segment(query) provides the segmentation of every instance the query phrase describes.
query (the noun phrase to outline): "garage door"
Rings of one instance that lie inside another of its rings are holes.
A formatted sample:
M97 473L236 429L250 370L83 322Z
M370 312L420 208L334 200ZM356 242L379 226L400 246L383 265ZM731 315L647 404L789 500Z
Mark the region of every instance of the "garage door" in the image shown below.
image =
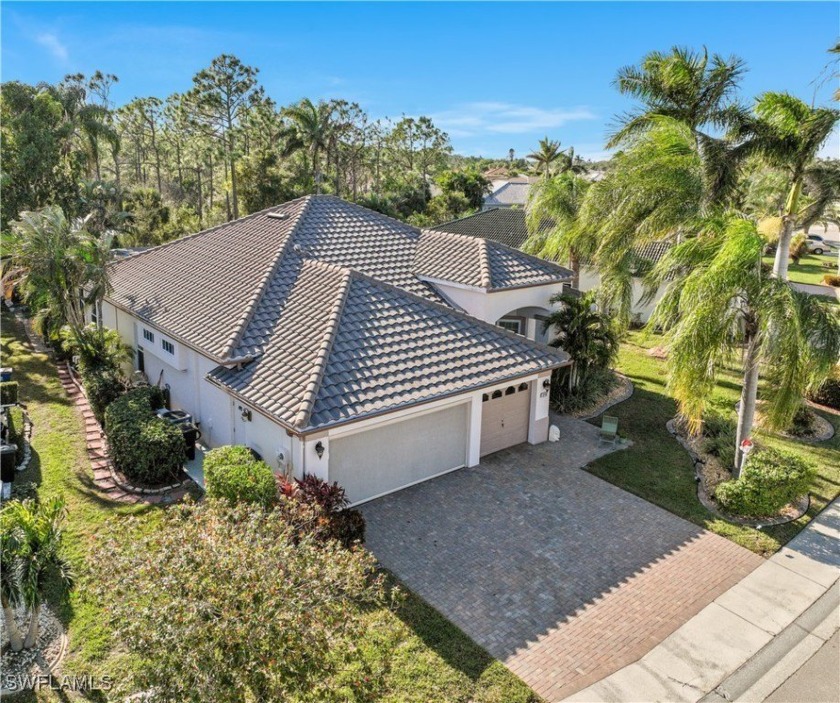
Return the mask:
M530 384L523 383L483 394L480 455L483 456L527 441L528 435L530 404Z
M329 471L331 481L336 481L346 489L348 498L354 503L395 490L455 468L464 467L466 460L468 402L442 410L332 440L330 444Z

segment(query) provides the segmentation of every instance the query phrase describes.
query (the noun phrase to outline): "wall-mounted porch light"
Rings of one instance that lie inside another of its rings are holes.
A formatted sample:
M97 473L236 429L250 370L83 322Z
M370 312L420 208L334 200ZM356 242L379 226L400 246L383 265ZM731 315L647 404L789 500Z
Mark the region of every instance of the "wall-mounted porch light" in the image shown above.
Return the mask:
M322 458L325 451L325 447L321 441L318 441L315 446L315 451L319 459L321 459Z

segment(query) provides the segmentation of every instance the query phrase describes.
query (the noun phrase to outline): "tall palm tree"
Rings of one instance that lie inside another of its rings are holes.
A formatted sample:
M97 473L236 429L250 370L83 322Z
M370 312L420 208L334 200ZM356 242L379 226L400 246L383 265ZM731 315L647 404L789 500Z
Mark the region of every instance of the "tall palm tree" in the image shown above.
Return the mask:
M636 98L643 106L620 117L619 124L608 143L608 147L614 148L648 131L663 117L675 120L686 125L696 137L709 137L703 131L707 126L727 127L739 110L732 97L745 70L744 61L734 56L725 58L715 53L710 57L706 49L701 52L675 46L669 53L655 51L646 55L639 66L628 66L620 69L614 83L621 93Z
M786 93L767 92L757 99L753 116L744 117L731 129L731 137L741 142L736 149L739 158L758 156L769 165L786 173L788 182L773 270L775 276L787 281L790 244L793 233L797 227L807 227L818 219L830 202L840 197L840 171L835 164L816 162L817 154L840 120L840 111L832 108L815 108ZM802 197L804 189L810 194L810 202L803 207Z
M734 475L737 479L744 459L740 443L752 433L761 373L768 380L762 392L766 426L771 429L788 427L806 390L825 379L840 355L840 317L817 297L798 292L782 280L770 276L761 265L761 256L766 243L752 222L729 215L708 220L699 235L671 248L655 267L647 282L647 295L651 297L660 285L667 286L651 317L650 325L663 327L670 334L669 387L692 431L697 431L723 365L741 355L743 379L737 429Z
M619 335L608 316L599 313L594 307L595 297L593 290L581 296L572 295L567 293L551 297L551 304L561 303L544 322L544 330L554 329L554 336L549 342L550 346L561 347L570 355L573 363L570 371L569 386L572 391L585 385L590 374L595 370L607 368L617 355L620 342Z
M569 171L559 175L533 184L529 190L526 212L526 222L530 236L524 245L527 252L549 259L569 261L574 274L573 286L578 287L581 257L587 258L592 254L594 242L590 235L576 226L582 203L590 182Z
M98 304L109 290L108 269L111 237L106 234L98 238L87 231L84 220L70 222L59 206L49 206L39 211L21 213L20 220L11 223L11 233L4 238L3 282L14 282L22 291L25 299L36 312L36 321L43 322L49 320L51 329L56 330L67 324L79 335L85 326L85 310L87 306Z
M543 172L544 178L549 178L551 174L551 168L553 164L563 157L563 153L560 148L560 141L549 140L547 136L539 141L539 149L527 155L526 158L534 161L536 170Z
M334 109L332 103L320 102L316 105L307 97L297 104L284 109L283 114L292 124L282 134L286 139L286 145L283 152L285 157L298 152L306 153L310 161L316 188L316 193L320 193L322 179L321 164L321 155L329 149L332 140L333 114Z
M39 619L48 573L55 572L66 585L72 584L72 572L70 566L60 553L62 530L65 509L63 499L55 497L41 504L36 504L32 501L12 502L5 509L12 524L12 529L19 534L20 548L20 587L22 602L30 611L30 624L24 643L25 648L35 647L39 632Z

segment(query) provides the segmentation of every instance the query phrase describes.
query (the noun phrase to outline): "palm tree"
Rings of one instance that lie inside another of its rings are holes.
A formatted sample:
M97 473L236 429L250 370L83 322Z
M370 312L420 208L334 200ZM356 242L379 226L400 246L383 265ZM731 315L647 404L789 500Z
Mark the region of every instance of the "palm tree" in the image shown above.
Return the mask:
M709 137L702 132L707 126L722 127L729 125L739 109L733 100L733 95L745 70L744 61L734 56L725 58L717 54L710 56L705 48L700 52L674 46L670 53L652 52L646 55L639 66L630 66L620 69L614 83L621 93L638 99L643 107L620 117L618 127L609 140L608 147L613 148L645 133L655 125L658 119L664 117L685 124L696 138Z
M36 311L36 322L48 321L52 330L58 330L67 323L79 335L85 325L85 310L88 305L97 305L109 290L108 271L111 237L106 234L98 238L86 230L86 220L69 222L59 206L49 206L39 211L21 213L20 220L11 223L11 232L4 241L3 281L15 283L22 291L25 299Z
M5 625L9 638L11 650L16 652L23 648L23 640L15 619L15 608L21 603L20 582L20 561L18 557L20 549L18 534L13 528L13 522L10 513L4 509L0 514L0 598L4 614Z
M569 171L558 176L535 183L530 187L526 209L526 219L529 235L524 248L530 253L552 260L568 260L574 273L573 287L578 287L581 257L589 257L593 251L594 240L576 226L580 208L589 185L588 181Z
M781 279L770 276L761 266L761 256L766 243L752 222L728 215L708 220L699 235L675 246L660 260L646 282L648 297L661 285L668 285L651 318L650 326L663 328L670 334L669 387L692 433L699 430L705 410L723 366L741 354L743 378L737 428L734 478L738 477L743 459L740 442L752 434L761 371L768 381L762 392L766 427L773 430L789 426L806 390L824 379L836 363L840 350L840 317L817 297L798 292Z
M315 106L307 97L295 105L283 109L283 115L290 120L291 124L282 134L286 139L286 145L283 152L284 157L298 152L302 152L308 155L312 165L313 176L316 188L316 193L320 193L322 178L320 163L321 154L329 149L332 138L332 125L333 107L330 103L320 102Z
M38 506L32 501L12 502L4 510L12 524L12 530L19 534L20 548L19 552L20 566L20 590L22 602L30 611L30 623L24 644L25 648L35 647L39 632L39 620L47 576L53 572L57 573L61 581L67 585L72 584L72 573L69 565L60 554L62 531L61 525L65 514L64 503L61 498L56 497Z
M550 346L561 347L569 354L573 362L569 377L569 387L571 391L584 387L591 373L608 367L618 353L620 340L618 333L608 316L599 313L595 308L595 291L590 291L580 297L566 293L551 297L551 304L562 304L544 321L544 331L554 329L554 336L549 343Z
M840 120L840 111L832 108L813 108L790 94L767 92L757 99L753 116L742 118L731 130L732 138L741 141L736 150L739 159L757 155L767 164L787 174L787 195L781 216L781 226L773 269L774 275L785 281L788 276L788 262L791 239L796 228L809 226L818 219L829 203L840 196L840 171L835 164L815 162L817 154ZM808 190L811 202L803 206L803 190Z
M545 178L550 178L552 164L559 160L564 154L560 149L560 141L551 141L546 137L540 140L538 150L527 155L526 158L535 162L535 167L537 171L542 170Z

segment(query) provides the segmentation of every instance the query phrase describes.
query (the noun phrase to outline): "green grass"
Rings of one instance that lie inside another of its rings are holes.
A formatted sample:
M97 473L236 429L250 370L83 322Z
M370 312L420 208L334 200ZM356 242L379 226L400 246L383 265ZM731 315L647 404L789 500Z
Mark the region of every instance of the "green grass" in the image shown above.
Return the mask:
M790 261L788 275L790 280L799 283L813 284L817 285L822 284L823 278L826 274L833 274L837 273L837 254L819 256L811 254L800 259L799 265ZM773 257L764 257L763 262L772 266L774 261ZM826 268L823 264L832 264L831 268Z
M53 584L47 597L67 628L70 643L63 674L111 675L118 683L126 680L138 662L115 645L100 603L92 597L86 561L98 537L112 533L127 541L139 535L127 529L127 515L140 516L138 531L156 530L164 507L140 506L119 506L101 499L93 489L92 472L86 455L81 418L62 389L55 367L46 356L32 352L20 324L4 311L2 319L2 365L15 367L15 378L20 382L20 395L34 423L32 463L16 480L36 482L40 497L63 494L68 510L64 549L79 575L75 588L69 593ZM396 610L383 608L367 615L375 621L369 639L358 644L382 665L379 700L395 703L455 702L496 703L538 701L536 695L519 679L419 597L408 591ZM43 691L19 695L17 701L77 700L77 695ZM104 695L92 692L87 699L105 700Z
M631 333L620 352L618 369L632 380L636 390L629 400L612 408L609 413L618 417L620 432L634 442L631 448L598 459L586 468L594 474L696 524L715 532L765 556L773 553L793 537L829 502L840 493L840 413L821 413L839 432L828 442L811 444L758 432L761 441L803 456L818 466L818 477L813 488L811 506L807 514L795 522L759 530L730 523L717 517L705 509L697 498L693 467L687 453L666 430L665 423L676 414L676 405L666 392L666 363L649 355L649 348L662 344L661 337L645 338L641 333ZM712 402L714 409L732 415L740 392L739 377L733 372L721 379Z

